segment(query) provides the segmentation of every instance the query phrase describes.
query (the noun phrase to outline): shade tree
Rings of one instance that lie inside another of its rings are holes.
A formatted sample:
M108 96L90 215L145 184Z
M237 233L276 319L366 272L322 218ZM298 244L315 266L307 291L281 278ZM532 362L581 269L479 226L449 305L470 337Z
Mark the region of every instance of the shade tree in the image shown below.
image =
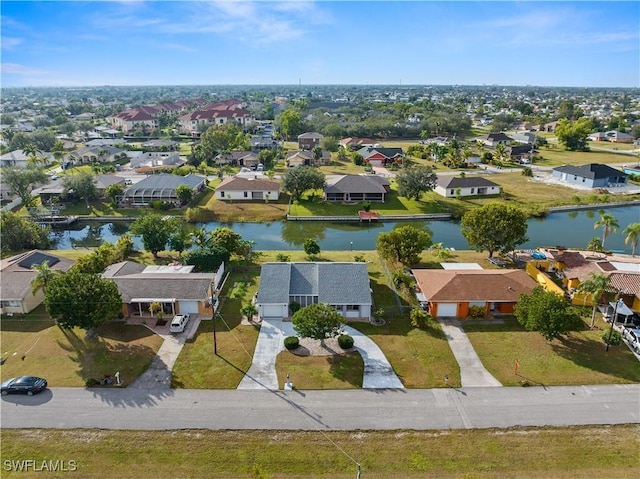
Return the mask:
M526 234L528 226L526 214L520 209L512 206L494 202L469 211L463 217L461 223L461 232L471 247L479 251L487 250L491 259L494 252L499 251L504 254L514 250L518 245L528 241Z

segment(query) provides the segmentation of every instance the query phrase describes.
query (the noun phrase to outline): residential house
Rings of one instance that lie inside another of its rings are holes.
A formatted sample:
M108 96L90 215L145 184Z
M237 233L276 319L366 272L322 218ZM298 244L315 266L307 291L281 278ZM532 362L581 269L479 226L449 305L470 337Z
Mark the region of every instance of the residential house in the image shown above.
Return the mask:
M483 270L469 269L454 270L426 269L413 269L412 272L416 280L417 288L423 296L427 310L433 317L450 317L465 318L469 316L471 307L476 306L483 307L485 316L493 314L512 314L520 294L530 293L537 284L526 272L518 269Z
M125 186L125 178L120 176L105 174L97 174L94 179L98 193L101 198L105 198L105 191L109 186L114 185L120 185L124 190Z
M586 165L577 166L571 165L566 165L553 168L552 172L552 176L571 185L576 185L588 188L605 188L609 187L622 186L627 183L627 174L610 166L602 164L591 163Z
M147 206L154 201L161 201L171 203L178 205L180 201L175 190L182 185L188 185L193 191L195 195L206 186L206 178L198 175L191 174L186 176L182 176L167 174L153 174L126 189L121 199L122 206L127 207L143 207Z
M613 130L612 131L602 132L595 132L587 136L590 141L605 141L617 143L633 143L634 137L626 133Z
M37 271L32 268L36 265L40 266L46 261L51 269L63 272L68 271L74 263L74 261L39 250L34 250L0 260L0 288L1 292L0 307L0 313L4 316L10 316L14 314L25 314L30 312L42 303L45 297L41 288L34 292L31 283L37 275Z
M521 133L516 133L511 135L511 138L516 142L528 145L534 145L536 140L536 136L534 133L528 132L523 132Z
M176 151L179 147L179 143L172 140L154 139L142 143L141 146L144 151Z
M553 121L555 122L544 123L546 124L541 124L534 128L538 131L554 133L558 125L558 121Z
M320 145L321 142L324 137L322 134L314 132L307 132L298 136L298 141L299 149L304 150L312 150Z
M183 165L188 161L180 157L179 153L174 151L172 152L167 152L149 151L132 156L130 163L131 168L137 169L142 168L152 169L171 168Z
M455 176L439 176L436 183L435 192L444 197L484 196L491 195L496 195L500 193L501 189L499 185L483 177L477 176L453 177Z
M0 167L7 167L11 166L24 167L28 166L30 162L30 155L26 154L23 150L14 150L1 155L0 156ZM38 159L43 158L47 163L54 161L53 153L43 152L38 151L37 155Z
M365 163L371 166L386 166L392 163L402 163L405 155L402 148L367 147L363 147L358 151L363 157Z
M503 133L490 133L477 139L482 142L487 146L494 147L500 144L507 144L513 141L513 138L510 137Z
M315 166L328 165L331 160L331 155L329 151L322 150L318 156L315 151L305 150L299 150L297 151L292 151L288 152L285 161L289 167L310 166Z
M215 198L219 200L238 201L256 201L271 200L275 201L279 199L280 186L280 182L268 179L269 178L258 175L249 177L241 176L225 177L215 190Z
M71 162L72 165L88 164L93 163L111 163L120 160L122 157L127 155L127 153L124 149L112 146L89 146L69 153L66 158L66 162Z
M141 129L149 131L158 128L158 122L156 118L160 112L154 106L142 106L120 112L110 117L109 118L112 128L122 131L123 134L128 135L137 129Z
M215 165L229 165L245 167L250 167L259 163L259 158L257 153L253 151L230 151L232 152L218 154L214 159Z
M348 137L340 140L339 143L343 148L348 149L355 150L363 147L370 146L374 146L376 142L374 140L367 138Z
M130 261L124 261L108 266L101 276L115 282L123 300L123 313L124 317L139 316L152 316L149 308L152 303L160 303L164 314L170 318L177 314L204 315L208 318L212 317L211 304L215 305L219 289L224 273L224 262L215 273L194 273L192 265L171 264L167 266L147 266Z
M506 150L512 160L518 161L526 158L530 158L534 151L533 144L521 144L519 145L507 146Z
M84 147L118 147L120 148L127 143L123 139L115 138L117 139L101 138L97 138L88 141L84 143Z
M372 296L366 263L317 262L287 263L264 263L261 268L260 284L256 301L259 318L289 318L289 304L296 303L303 307L313 304L330 304L348 320L356 320L369 321L372 314Z
M324 190L324 201L331 202L352 202L367 201L384 202L386 197L390 190L390 184L389 180L380 176L372 175L336 175L327 178Z

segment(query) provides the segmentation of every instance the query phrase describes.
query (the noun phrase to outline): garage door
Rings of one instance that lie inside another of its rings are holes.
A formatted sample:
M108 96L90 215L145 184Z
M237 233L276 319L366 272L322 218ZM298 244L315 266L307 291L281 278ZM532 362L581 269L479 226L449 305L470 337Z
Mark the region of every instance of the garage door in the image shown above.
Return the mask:
M438 317L456 317L457 311L457 303L438 303L438 308L437 313Z
M286 316L286 306L278 305L269 304L265 305L262 305L262 317L266 317L281 318Z
M179 305L179 309L180 313L185 313L196 314L199 312L198 307L198 302L196 301L180 301Z

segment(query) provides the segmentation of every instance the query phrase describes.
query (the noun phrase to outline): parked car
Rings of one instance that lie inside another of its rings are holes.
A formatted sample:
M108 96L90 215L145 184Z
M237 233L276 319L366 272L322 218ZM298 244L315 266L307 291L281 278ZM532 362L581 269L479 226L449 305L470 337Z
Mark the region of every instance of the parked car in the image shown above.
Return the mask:
M640 329L636 328L624 328L623 332L623 336L627 339L632 349L636 351L636 352L640 352Z
M6 395L12 393L25 393L30 396L47 388L47 382L45 379L33 376L23 376L21 377L8 379L1 384L1 394Z
M169 329L171 333L179 333L183 332L187 325L190 319L190 314L183 314L174 316Z

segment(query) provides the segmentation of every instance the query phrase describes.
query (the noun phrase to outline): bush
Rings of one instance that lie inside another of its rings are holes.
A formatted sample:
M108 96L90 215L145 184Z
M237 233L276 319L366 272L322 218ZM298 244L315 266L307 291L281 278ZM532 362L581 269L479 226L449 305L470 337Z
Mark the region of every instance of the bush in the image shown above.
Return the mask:
M469 308L469 315L474 318L481 318L485 317L486 313L486 309L482 306L474 305Z
M292 314L294 314L301 309L301 307L300 303L294 301L289 304L289 308Z
M284 344L287 350L293 350L299 347L299 338L296 336L289 336L284 339Z
M341 334L338 338L338 343L341 348L347 350L345 349L350 349L353 347L354 341L353 337L349 335L345 334Z
M622 336L620 332L614 329L611 333L611 337L609 340L609 336L610 332L609 331L605 331L602 335L602 339L606 345L608 342L610 346L618 346L623 343L622 342Z
M362 207L365 212L369 212L371 208L371 202L367 200L362 202Z
M434 318L429 314L425 311L421 309L413 309L410 314L411 326L420 329L424 329L428 327L430 322L432 322Z
M276 261L281 262L289 262L290 260L290 256L285 254L279 253L276 257Z
M100 383L98 380L97 380L93 378L88 378L85 382L85 386L88 387L95 387L101 384Z

